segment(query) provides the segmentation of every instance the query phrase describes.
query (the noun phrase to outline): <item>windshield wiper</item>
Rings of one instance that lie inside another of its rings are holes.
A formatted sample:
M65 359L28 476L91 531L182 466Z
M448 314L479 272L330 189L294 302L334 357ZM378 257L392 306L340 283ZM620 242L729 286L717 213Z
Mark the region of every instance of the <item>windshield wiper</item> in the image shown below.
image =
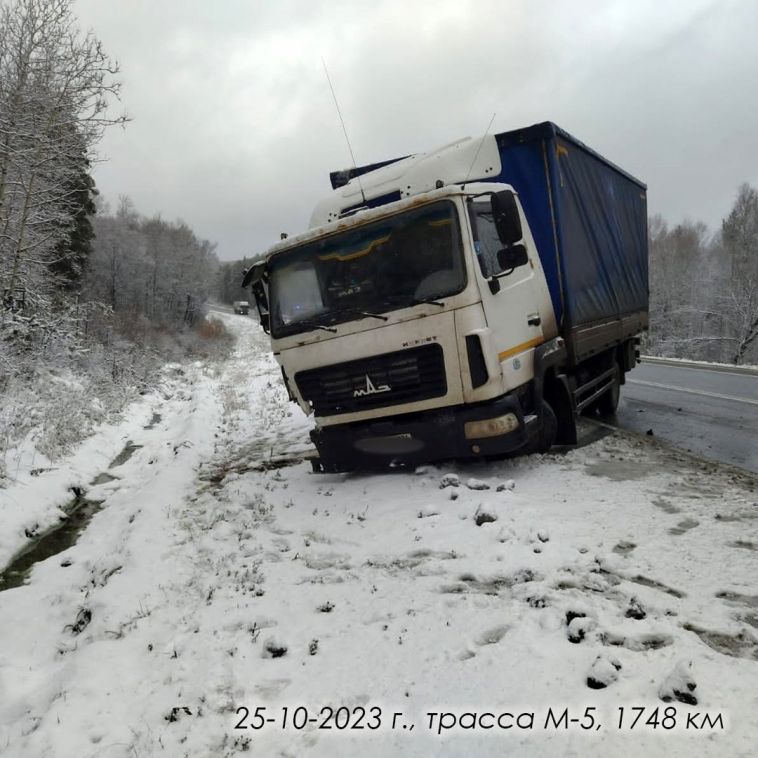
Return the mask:
M358 316L364 316L367 318L377 318L381 321L389 321L389 316L384 316L380 313L371 313L368 311L361 311L352 309L347 311L339 311L340 314L345 313L355 314Z
M353 308L345 308L343 309L339 309L331 312L333 316L337 317L342 316L360 315L360 316L378 319L383 321L387 321L388 317L383 315L361 310Z
M318 323L312 320L299 320L289 325L289 326L298 327L302 326L309 327L312 329L318 329L323 330L329 332L336 333L337 329L332 327L326 326Z
M425 304L430 304L435 305L440 307L444 307L445 303L441 301L437 300L433 298L414 298L410 301L412 305Z
M363 311L358 311L359 315L360 315L385 321L389 320L387 316Z
M445 303L432 297L426 298L415 298L404 295L397 295L387 298L383 301L383 305L389 306L392 305L401 308L405 308L421 304L432 304L440 307L444 307Z

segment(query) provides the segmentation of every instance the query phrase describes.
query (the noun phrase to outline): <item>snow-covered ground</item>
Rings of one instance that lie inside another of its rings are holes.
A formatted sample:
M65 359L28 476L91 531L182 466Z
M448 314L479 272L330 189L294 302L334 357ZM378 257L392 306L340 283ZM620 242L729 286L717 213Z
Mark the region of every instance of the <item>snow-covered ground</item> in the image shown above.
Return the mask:
M0 564L58 518L73 485L104 504L74 546L35 566L27 585L0 592L0 754L11 756L262 756L608 756L753 755L758 738L758 498L754 481L620 435L610 436L574 452L489 464L451 465L383 475L315 475L299 457L307 448L308 421L287 399L265 341L250 318L223 316L239 338L235 356L224 364L198 364L175 373L162 391L133 406L120 426L105 427L54 470L24 477L0 495ZM111 463L127 442L132 455Z

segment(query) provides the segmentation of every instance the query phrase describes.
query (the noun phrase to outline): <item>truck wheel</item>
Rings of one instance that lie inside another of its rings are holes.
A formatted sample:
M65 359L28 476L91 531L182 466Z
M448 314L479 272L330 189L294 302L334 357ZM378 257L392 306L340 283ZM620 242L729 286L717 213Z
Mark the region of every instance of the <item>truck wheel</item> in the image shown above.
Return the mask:
M556 415L553 409L549 403L543 400L541 412L541 429L539 434L531 446L530 453L544 453L549 451L556 441L558 424Z
M615 415L618 406L620 395L620 370L618 364L614 363L614 372L611 386L608 391L603 394L597 401L596 408L601 416L611 416Z

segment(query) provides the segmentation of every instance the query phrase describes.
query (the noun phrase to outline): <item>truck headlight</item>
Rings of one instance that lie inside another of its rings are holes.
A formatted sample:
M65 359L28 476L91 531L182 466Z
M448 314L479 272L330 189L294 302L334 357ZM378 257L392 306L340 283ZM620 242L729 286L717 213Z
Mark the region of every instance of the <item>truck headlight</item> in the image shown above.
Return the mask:
M504 415L494 418L476 421L472 421L464 423L464 434L466 439L476 439L500 436L514 430L520 425L517 416L513 413L508 413Z

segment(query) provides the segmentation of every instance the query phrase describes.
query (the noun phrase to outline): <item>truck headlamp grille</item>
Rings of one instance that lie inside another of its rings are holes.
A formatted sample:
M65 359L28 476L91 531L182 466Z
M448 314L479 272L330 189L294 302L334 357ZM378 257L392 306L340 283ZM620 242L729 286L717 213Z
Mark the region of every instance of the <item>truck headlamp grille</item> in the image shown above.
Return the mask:
M464 426L464 434L466 439L479 439L500 436L508 433L514 430L520 425L517 416L513 413L508 413L504 415L494 418L476 421L466 422Z

